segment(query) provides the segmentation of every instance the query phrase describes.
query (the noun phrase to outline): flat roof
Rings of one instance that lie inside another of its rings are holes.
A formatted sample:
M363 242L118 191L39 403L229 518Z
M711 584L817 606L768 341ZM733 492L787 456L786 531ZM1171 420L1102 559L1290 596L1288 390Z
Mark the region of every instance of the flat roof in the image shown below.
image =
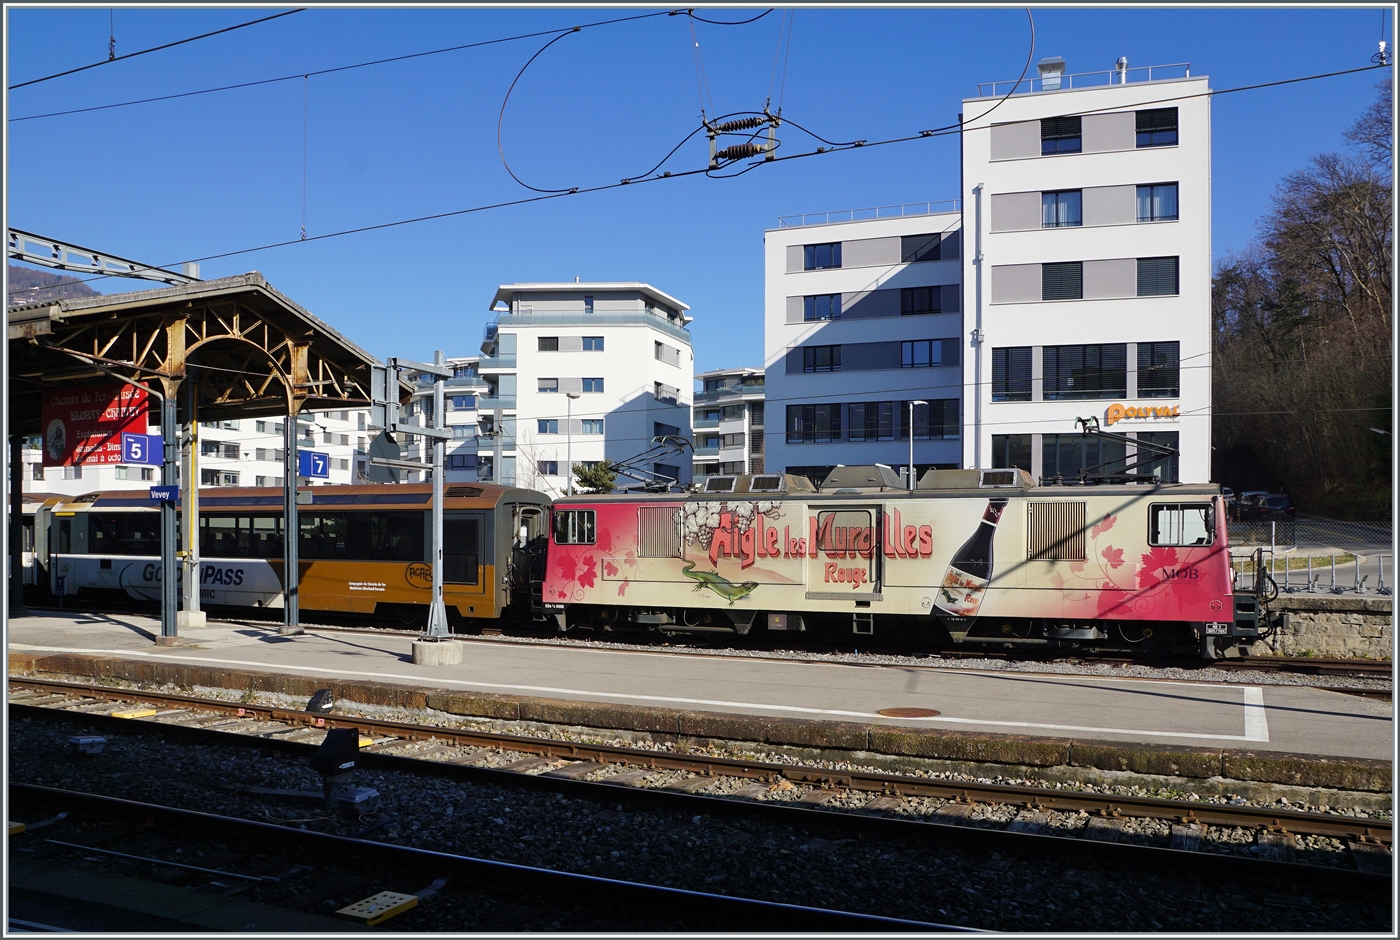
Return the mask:
M490 309L494 309L497 303L504 301L508 303L511 294L519 292L583 292L587 291L604 292L637 292L674 308L678 311L685 311L690 309L688 305L648 284L641 282L530 282L528 283L501 284L491 302Z

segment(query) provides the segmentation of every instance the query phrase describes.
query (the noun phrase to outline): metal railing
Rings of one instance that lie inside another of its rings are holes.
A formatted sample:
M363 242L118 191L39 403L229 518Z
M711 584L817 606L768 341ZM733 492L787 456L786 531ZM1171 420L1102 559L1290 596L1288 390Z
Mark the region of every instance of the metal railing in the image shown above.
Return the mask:
M689 345L691 341L691 335L687 329L665 315L638 310L587 313L575 310L552 310L534 306L531 313L499 313L498 320L486 326L486 339L490 340L504 327L537 325L542 326L580 326L626 324L643 324L651 326Z
M1262 564L1281 594L1315 594L1392 596L1394 587L1394 555L1380 552L1369 556L1353 553L1303 554L1260 548L1246 551L1230 551L1230 559L1236 590L1248 580L1243 576L1254 574L1257 565Z
M1190 77L1190 63L1176 63L1164 65L1130 68L1125 71L1116 69L1070 74L1050 79L1050 88L1045 88L1046 80L1041 78L1030 78L978 84L978 97L997 97L1011 93L1031 93L1049 90L1059 90L1167 80Z
M495 369L511 369L516 368L517 363L515 354L503 354L499 355L482 355L479 360L479 368L482 370Z
M778 222L780 229L833 223L957 212L961 207L961 199L951 199L921 203L839 210L828 212L780 216Z
M763 396L766 390L763 383L733 386L696 392L693 399L696 403L708 401L714 401L726 398L735 398L740 396L751 395Z

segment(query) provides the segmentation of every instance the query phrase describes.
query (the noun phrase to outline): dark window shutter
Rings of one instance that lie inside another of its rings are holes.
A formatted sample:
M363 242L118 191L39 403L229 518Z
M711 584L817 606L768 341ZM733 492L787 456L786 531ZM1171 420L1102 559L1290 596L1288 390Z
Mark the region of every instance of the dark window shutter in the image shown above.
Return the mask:
M1082 298L1082 262L1042 264L1042 300L1074 300Z
M940 248L941 236L937 233L902 237L902 262L920 262L940 260Z
M1176 257L1138 258L1137 289L1138 296L1178 295L1179 291L1179 259Z
M1135 116L1136 120L1136 130L1142 132L1176 130L1178 126L1178 111L1176 107L1137 111Z
M1077 115L1046 118L1041 120L1042 139L1066 137L1077 137L1081 135L1081 117Z

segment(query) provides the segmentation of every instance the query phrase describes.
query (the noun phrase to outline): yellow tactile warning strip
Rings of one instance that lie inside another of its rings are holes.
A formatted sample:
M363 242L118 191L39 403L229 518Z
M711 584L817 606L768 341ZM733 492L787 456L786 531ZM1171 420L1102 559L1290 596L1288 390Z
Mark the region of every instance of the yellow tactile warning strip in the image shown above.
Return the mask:
M369 927L416 906L419 898L415 895L384 891L341 909L336 912L346 917L361 921Z

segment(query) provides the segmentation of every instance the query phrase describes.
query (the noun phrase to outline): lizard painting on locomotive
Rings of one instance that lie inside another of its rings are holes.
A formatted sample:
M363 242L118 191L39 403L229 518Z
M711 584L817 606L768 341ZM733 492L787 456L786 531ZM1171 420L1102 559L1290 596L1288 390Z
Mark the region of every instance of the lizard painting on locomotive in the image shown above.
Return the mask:
M729 628L745 634L752 626L785 629L805 615L891 615L926 624L934 617L955 640L1069 638L1141 643L1162 623L1189 639L1234 618L1224 521L1210 487L1101 487L1068 492L1061 486L911 492L751 495L720 499L699 495L580 497L556 503L543 600L553 608L571 609L568 623L632 621L670 630Z

